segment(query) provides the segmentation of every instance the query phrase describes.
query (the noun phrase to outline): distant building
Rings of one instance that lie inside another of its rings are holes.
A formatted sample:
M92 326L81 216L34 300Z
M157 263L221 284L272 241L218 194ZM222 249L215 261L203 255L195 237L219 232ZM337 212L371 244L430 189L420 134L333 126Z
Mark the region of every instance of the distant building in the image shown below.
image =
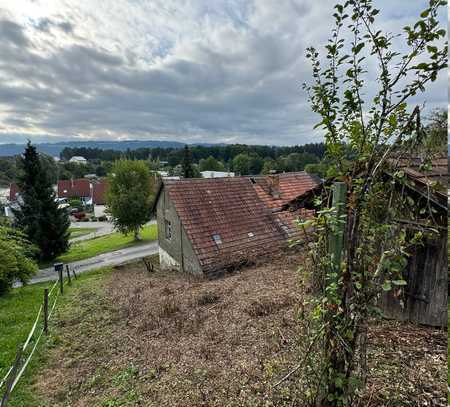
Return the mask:
M203 178L217 178L230 177L234 177L236 173L232 172L212 171L203 171L199 173L201 174Z
M107 216L105 212L106 208L106 193L108 186L107 180L102 180L99 182L92 184L92 203L94 206L94 215L96 218L104 216Z
M57 184L57 194L58 198L78 198L84 202L88 202L92 196L92 186L91 182L87 179L73 179L69 180L59 180Z
M70 158L69 162L81 164L87 164L87 159L81 156L74 156Z
M9 201L12 202L17 202L20 196L20 190L17 184L15 183L11 183L9 191Z
M21 193L20 189L16 183L12 183L10 186L4 208L4 215L7 217L11 218L15 217L12 211L14 209L19 209L20 207L20 203L22 202L21 197Z

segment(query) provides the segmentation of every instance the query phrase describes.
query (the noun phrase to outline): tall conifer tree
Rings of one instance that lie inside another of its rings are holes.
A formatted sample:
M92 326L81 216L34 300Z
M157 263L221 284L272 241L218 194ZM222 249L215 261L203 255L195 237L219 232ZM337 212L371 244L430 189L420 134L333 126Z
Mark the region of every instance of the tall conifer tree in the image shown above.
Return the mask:
M195 172L192 161L192 156L188 146L186 145L185 144L182 165L182 174L184 178L195 178Z
M29 141L23 155L19 158L20 174L18 178L18 183L21 193L20 208L14 211L16 219L16 225L23 231L30 241L36 245L40 250L40 256L41 260L50 260L67 251L69 244L69 234L68 230L70 223L68 215L65 209L58 208L58 204L55 200L55 193L52 186L51 176L43 165L40 157L35 148Z

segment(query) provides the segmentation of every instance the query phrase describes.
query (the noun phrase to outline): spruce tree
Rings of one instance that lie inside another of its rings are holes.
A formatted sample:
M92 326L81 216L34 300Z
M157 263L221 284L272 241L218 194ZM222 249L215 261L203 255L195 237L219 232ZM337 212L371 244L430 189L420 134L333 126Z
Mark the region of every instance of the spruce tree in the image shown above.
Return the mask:
M69 244L69 233L68 229L70 225L69 217L65 209L58 208L58 204L55 200L55 193L52 186L51 176L46 169L36 149L29 141L23 155L19 159L20 174L17 181L21 192L20 208L14 211L16 219L16 225L23 231L30 241L36 245L40 250L40 256L41 260L50 260L67 251Z
M182 163L182 173L184 178L193 178L195 177L195 173L192 161L192 158L191 153L187 145L185 145Z

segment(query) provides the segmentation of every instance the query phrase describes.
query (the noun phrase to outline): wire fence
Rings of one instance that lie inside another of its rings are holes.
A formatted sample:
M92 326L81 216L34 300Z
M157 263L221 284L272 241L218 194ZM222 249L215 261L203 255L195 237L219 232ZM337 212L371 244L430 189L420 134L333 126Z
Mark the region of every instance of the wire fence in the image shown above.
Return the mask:
M10 398L11 394L26 370L32 358L43 335L48 333L48 322L51 318L55 309L59 297L64 291L64 286L71 284L70 270L68 264L66 267L67 278L64 278L64 266L61 264L57 270L59 274L58 279L49 290L46 287L43 291L43 300L32 326L23 345L19 345L16 353L14 362L8 369L6 375L0 380L0 395L4 392L0 402L0 407L6 407ZM73 276L76 280L77 276L74 269L72 269Z

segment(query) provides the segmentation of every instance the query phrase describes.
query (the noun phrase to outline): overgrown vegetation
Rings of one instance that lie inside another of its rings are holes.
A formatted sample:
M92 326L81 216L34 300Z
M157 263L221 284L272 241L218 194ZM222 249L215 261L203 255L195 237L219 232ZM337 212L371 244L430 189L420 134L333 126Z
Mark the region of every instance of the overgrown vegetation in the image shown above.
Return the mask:
M22 233L6 225L0 225L0 296L9 290L17 279L25 285L29 280L37 271L37 266L34 260L37 253L37 247L31 244Z
M310 341L304 346L300 384L304 389L304 405L319 406L351 406L356 404L364 390L368 374L367 347L368 319L377 315L376 301L384 290L401 290L406 283L402 277L410 245L420 242L424 235L433 233L434 216L428 204L421 205L403 193L408 187L408 181L402 171L396 171L394 158L408 158L409 154L422 152L426 135L420 120L420 107L409 110L407 103L411 97L424 90L427 83L435 80L439 72L447 66L446 30L439 25L438 14L447 1L431 0L414 25L403 27L404 41L409 49L403 54L393 49L396 35L379 30L374 23L379 10L374 8L370 0L350 0L335 6L335 26L326 48L326 63L321 62L319 52L313 47L309 47L307 56L312 62L314 83L305 87L309 94L313 111L322 117L317 127L324 128L327 152L335 180L343 182L347 191L346 202L342 209L325 194L316 204L318 208L317 215L302 225L315 229L308 237L311 261L306 270L310 270L308 277L315 282L316 293L303 305L305 310L304 326L309 332ZM410 225L398 224L396 218L414 219L420 211L421 226L411 233ZM343 230L344 251L332 250L331 243ZM374 77L379 87L370 100L366 88L368 81L374 82ZM423 169L430 168L429 157L424 156ZM347 148L351 148L352 160L348 160ZM386 168L394 175L386 178Z
M296 304L306 293L292 289L298 282L297 266L302 258L284 255L270 264L258 265L218 280L209 281L178 273L148 273L142 262L116 268L112 273L100 274L93 278L87 276L83 285L77 281L64 295L57 312L57 328L52 325L45 364L30 375L13 396L13 407L21 405L16 401L25 393L34 397L23 404L58 407L140 405L158 406L263 407L302 406L302 391L295 378L273 387L285 373L286 365L292 365L298 350L298 337L302 342L308 339L297 322L301 311ZM369 350L378 357L369 364L372 373L360 406L368 407L433 405L446 406L446 333L396 322L373 323L369 321Z

